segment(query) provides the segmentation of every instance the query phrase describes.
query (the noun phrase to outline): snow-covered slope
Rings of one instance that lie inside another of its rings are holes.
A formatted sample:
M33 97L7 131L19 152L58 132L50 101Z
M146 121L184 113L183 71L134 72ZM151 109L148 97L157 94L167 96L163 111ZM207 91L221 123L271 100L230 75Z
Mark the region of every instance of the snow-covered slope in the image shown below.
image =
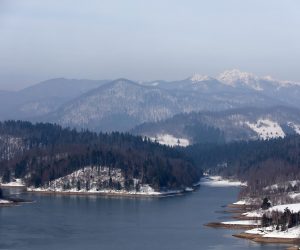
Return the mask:
M139 123L150 121L157 121L170 116L179 111L177 99L165 91L155 87L143 86L124 79L120 79L105 85L84 95L70 103L64 106L49 119L53 121L57 121L64 126L78 127L81 128L83 127L97 130L97 129L109 131L114 130L119 130L123 131Z
M146 183L142 183L140 179L134 179L133 186L127 187L122 171L119 169L111 168L104 166L87 166L70 174L66 176L62 177L50 182L46 185L42 187L36 188L32 187L28 188L28 191L35 192L50 192L73 193L93 193L116 194L143 195L162 195L175 194L181 192L181 190L172 190L161 192L155 191L150 185Z
M151 137L150 139L155 142L157 142L160 144L169 146L173 147L175 146L188 147L186 146L190 145L189 140L184 138L179 138L169 134L159 134L155 137Z
M263 210L261 209L249 212L243 213L244 216L249 217L257 217L255 218L262 217L265 213L267 214L272 213L270 212L275 211L282 212L282 214L287 207L291 212L292 212L296 213L300 211L300 203L296 203L294 204L289 204L277 205L272 207L267 210Z
M250 108L238 109L216 112L201 112L197 113L181 114L157 123L148 123L138 126L132 131L134 133L154 138L167 134L172 135L176 138L186 138L190 144L199 143L226 141L260 139L265 140L273 138L282 138L290 134L299 134L300 130L300 110L294 108L284 107L275 107L262 109L256 108Z
M300 125L299 124L295 124L292 122L288 122L287 125L293 129L297 134L300 134Z
M300 86L297 82L276 80L271 77L261 77L247 72L243 72L235 69L225 71L217 77L197 74L182 80L170 81L156 80L158 81L136 83L125 79L121 79L111 82L105 81L77 80L60 78L50 80L17 92L0 91L0 119L24 119L32 121L46 121L58 123L64 126L108 131L115 130L125 131L143 122L152 122L168 118L179 113L188 113L194 111L217 111L234 108L249 107L269 107L277 105L287 105L295 107L300 107Z
M245 86L253 89L257 91L261 91L264 89L260 86L259 82L259 78L253 74L251 73L246 72L242 72L236 69L232 69L234 70L228 70L223 72L219 75L217 79L221 82L230 86L234 87L238 87Z
M268 119L260 119L255 123L246 122L247 125L255 132L256 132L260 139L266 140L268 139L277 138L281 137L281 138L285 137L285 134L281 127L278 123Z
M246 234L250 234L259 235L264 238L271 238L290 239L299 239L300 237L300 226L296 226L283 231L279 230L276 230L276 228L271 226L269 227L261 228L257 228L245 231Z
M209 76L205 75L197 74L198 73L194 74L194 75L190 77L190 80L194 83L200 82L213 80L213 78Z
M288 81L277 80L269 76L260 77L252 73L246 72L241 71L237 69L233 69L231 70L227 70L221 73L217 78L221 83L234 87L245 87L250 88L257 91L262 91L267 90L272 86L276 89L278 90L282 88L298 87L300 85L298 82Z

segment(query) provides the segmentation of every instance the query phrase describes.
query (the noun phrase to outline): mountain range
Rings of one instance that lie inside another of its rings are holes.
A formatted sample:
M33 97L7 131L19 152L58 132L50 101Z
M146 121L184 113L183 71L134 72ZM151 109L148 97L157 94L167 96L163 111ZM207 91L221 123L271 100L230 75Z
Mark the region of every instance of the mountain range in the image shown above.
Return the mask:
M136 82L125 79L93 81L89 80L78 80L61 78L49 80L17 92L0 91L0 120L15 119L21 119L35 122L39 121L57 123L63 126L100 131L127 131L142 123L157 122L170 118L177 114L204 111L219 111L238 108L253 107L263 108L276 106L299 107L300 103L300 84L295 82L274 80L270 77L258 77L253 74L234 70L228 70L215 77L196 74L186 79L177 81L166 81Z

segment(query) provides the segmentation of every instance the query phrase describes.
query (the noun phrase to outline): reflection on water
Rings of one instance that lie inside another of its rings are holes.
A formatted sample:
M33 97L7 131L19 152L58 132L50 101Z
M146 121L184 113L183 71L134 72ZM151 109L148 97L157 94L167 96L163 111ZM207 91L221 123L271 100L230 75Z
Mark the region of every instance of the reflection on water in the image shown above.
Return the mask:
M198 191L184 196L161 198L137 198L121 197L81 196L45 195L25 193L20 189L6 189L5 192L9 192L13 195L35 200L35 203L12 207L0 208L0 249L28 249L32 250L39 249L71 249L75 250L80 249L130 250L141 249L145 250L164 249L176 250L201 249L223 250L252 249L279 249L286 249L281 245L262 245L246 240L237 239L230 236L237 231L207 228L202 225L208 222L227 219L225 217L231 215L214 212L222 210L221 206L235 201L238 191L235 187L222 188L210 187L201 187Z

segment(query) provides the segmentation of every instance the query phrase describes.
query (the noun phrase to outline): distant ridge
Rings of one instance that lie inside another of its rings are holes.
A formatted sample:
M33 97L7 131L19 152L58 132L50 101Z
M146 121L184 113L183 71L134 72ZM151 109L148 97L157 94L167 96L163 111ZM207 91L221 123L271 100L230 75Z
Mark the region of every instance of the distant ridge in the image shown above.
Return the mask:
M264 77L234 69L222 72L219 76L213 77L204 74L196 74L183 80L173 81L167 81L159 80L151 82L137 82L122 78L113 81L103 80L81 80L58 78L49 80L22 90L14 92L0 91L0 120L13 119L19 119L33 121L44 121L81 129L88 129L98 131L127 131L142 123L149 122L155 122L167 119L177 114L204 111L221 111L236 108L254 107L261 108L279 106L300 107L300 86L297 82L276 80L269 76Z

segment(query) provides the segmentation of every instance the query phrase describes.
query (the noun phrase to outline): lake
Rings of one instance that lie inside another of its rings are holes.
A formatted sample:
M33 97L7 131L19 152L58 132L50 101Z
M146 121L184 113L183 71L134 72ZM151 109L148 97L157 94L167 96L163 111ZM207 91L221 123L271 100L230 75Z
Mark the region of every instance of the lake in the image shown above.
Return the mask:
M202 225L209 222L229 219L225 215L214 211L223 210L222 206L235 201L238 193L238 187L214 187L202 186L195 192L180 196L164 198L129 198L93 196L68 196L22 193L17 189L9 189L5 192L14 192L22 197L32 199L37 202L18 206L0 208L0 249L19 249L42 250L54 249L61 250L70 249L75 250L79 249L124 250L141 250L168 249L172 250L207 249L215 250L258 249L286 249L281 245L260 245L247 240L234 238L230 235L238 231L207 228Z

